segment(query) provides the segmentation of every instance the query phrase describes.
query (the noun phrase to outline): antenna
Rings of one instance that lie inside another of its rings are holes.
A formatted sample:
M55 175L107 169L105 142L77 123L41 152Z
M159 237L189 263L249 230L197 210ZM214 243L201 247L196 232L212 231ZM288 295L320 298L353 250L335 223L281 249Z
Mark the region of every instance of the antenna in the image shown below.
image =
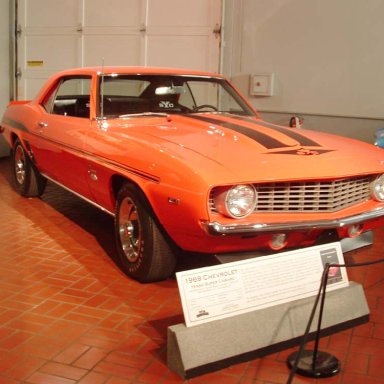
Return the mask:
M101 100L100 105L100 114L101 120L104 120L104 58L102 58L102 68L101 75L100 94Z

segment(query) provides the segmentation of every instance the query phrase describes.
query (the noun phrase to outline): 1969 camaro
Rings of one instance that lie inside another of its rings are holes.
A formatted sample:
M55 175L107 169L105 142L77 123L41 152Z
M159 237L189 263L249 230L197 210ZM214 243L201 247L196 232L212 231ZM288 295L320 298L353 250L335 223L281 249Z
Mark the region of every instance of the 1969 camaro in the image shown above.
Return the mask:
M333 241L357 236L384 224L384 151L373 145L324 133L274 125L263 121L258 114L227 80L216 74L157 68L100 67L68 70L52 76L33 101L14 101L9 104L1 123L1 130L12 149L13 168L18 191L25 196L38 196L43 193L47 178L114 216L117 250L124 270L129 276L142 282L157 281L173 274L178 251L182 250L189 254L249 254L261 250L277 251L290 248L310 246L329 239Z

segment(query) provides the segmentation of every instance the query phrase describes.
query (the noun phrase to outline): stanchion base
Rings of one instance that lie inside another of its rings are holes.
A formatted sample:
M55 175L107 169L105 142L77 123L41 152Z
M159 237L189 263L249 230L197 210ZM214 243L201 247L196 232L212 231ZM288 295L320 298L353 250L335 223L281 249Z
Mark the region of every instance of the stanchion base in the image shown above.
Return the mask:
M315 378L321 378L330 377L336 375L340 370L340 361L334 356L328 353L319 351L317 352L317 356L315 364L313 362L313 357L314 351L310 350L304 350L301 356L295 372L303 376ZM290 369L294 366L297 358L298 352L294 352L288 357L287 362Z

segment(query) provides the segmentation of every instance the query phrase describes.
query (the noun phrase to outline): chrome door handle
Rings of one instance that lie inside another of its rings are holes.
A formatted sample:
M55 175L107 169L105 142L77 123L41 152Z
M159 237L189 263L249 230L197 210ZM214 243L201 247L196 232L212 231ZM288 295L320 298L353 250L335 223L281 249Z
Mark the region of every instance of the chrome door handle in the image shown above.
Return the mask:
M48 124L44 122L42 122L42 121L38 123L38 125L41 129L42 128L48 127Z

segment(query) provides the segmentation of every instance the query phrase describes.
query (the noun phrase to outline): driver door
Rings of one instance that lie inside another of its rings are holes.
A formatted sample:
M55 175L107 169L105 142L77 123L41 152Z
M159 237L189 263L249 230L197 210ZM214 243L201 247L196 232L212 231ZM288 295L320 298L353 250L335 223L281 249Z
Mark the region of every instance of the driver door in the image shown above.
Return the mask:
M36 133L39 138L39 147L35 152L39 167L46 176L75 192L89 199L90 193L87 178L87 166L83 150L85 137L90 128L90 99L91 77L72 76L63 78L52 88L48 98L41 103L42 112L36 128Z

